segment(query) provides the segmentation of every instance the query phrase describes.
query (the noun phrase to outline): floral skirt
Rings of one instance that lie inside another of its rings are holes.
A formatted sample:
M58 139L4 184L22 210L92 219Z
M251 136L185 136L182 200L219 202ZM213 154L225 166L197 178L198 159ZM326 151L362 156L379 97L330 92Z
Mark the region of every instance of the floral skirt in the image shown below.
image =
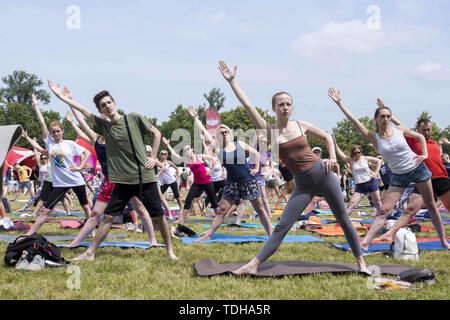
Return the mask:
M255 200L261 196L261 192L258 184L256 179L242 182L226 182L223 191L222 198L230 201L245 200Z

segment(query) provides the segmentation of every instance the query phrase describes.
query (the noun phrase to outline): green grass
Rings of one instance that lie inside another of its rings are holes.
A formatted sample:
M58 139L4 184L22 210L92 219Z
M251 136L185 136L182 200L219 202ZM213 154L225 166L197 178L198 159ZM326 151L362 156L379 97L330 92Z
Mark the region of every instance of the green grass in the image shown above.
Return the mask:
M421 252L419 262L405 262L416 268L430 268L434 270L438 281L432 285L425 285L417 290L370 290L366 283L369 278L355 273L335 275L329 274L320 274L304 276L288 276L279 278L237 277L227 275L208 277L197 277L193 267L195 261L211 257L220 263L241 262L250 261L264 243L233 244L223 243L188 245L182 244L180 240L172 239L174 250L180 261L175 262L168 259L164 248L140 249L100 248L97 253L95 261L72 263L80 268L80 289L70 289L66 283L75 275L67 273L67 269L48 267L38 272L18 271L2 263L0 273L0 295L7 300L47 300L51 299L64 300L129 300L310 300L448 300L450 296L450 275L448 269L450 252L438 251ZM304 260L308 261L353 263L355 259L351 253L338 250L327 243L295 243L282 245L279 249L268 261ZM39 232L44 235L76 234L77 230L63 230L58 223L46 223ZM365 257L367 263L406 263L388 258L380 253ZM238 235L265 234L262 228L232 231L221 227L218 232ZM67 260L82 254L87 248L68 249L62 248L62 256ZM127 233L127 241L148 241L147 235L134 233ZM345 243L344 237L322 237L328 242ZM419 237L437 237L436 233L432 231L415 234ZM206 231L199 223L187 225L197 232ZM5 252L7 244L4 240L0 244L0 252ZM288 234L313 234L306 231L292 231ZM11 202L14 211L24 203ZM126 233L124 229L112 229L111 233ZM446 233L450 236L450 227L446 225ZM162 243L162 238L157 231L158 242ZM15 235L22 234L17 232L8 232ZM29 221L30 217L19 220Z

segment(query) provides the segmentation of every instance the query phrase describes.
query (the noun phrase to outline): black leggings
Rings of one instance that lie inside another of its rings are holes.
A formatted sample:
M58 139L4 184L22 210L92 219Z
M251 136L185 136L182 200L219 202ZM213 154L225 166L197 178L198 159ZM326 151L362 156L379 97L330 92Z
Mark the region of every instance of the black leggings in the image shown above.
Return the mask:
M180 197L177 182L174 182L170 184L161 185L160 188L162 194L164 194L169 187L170 187L173 193L175 199L181 198Z
M211 203L211 208L216 209L218 206L216 197L216 193L214 191L214 187L212 182L210 182L206 184L199 184L193 183L187 195L185 200L184 209L189 210L191 206L193 199L199 197L204 192L206 193L207 197Z
M225 184L225 180L222 180L218 181L214 181L212 182L214 187L214 192L217 196L216 197L216 202L219 203L221 199L223 191L224 186ZM205 209L209 203L209 199L207 197L204 204Z
M256 257L259 261L263 262L271 256L278 248L281 244L285 236L314 196L314 194L321 193L329 205L337 221L343 230L347 241L348 242L355 257L361 256L360 240L354 227L347 214L340 187L338 182L335 176L329 173L327 174L325 170L321 165L322 161L319 159L313 166L304 172L295 174L294 176L296 187L284 210L278 223L274 229L273 233L263 247L258 253Z

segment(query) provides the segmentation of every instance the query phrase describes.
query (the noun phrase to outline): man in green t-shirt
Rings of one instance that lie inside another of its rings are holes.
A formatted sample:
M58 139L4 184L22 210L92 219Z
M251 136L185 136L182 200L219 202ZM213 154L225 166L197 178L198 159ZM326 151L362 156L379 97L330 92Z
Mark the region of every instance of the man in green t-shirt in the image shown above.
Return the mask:
M55 95L70 106L83 113L94 126L94 131L103 136L106 143L108 174L109 181L116 183L109 202L104 212L104 217L90 246L84 254L72 260L80 261L85 260L91 261L95 259L95 252L110 230L114 216L119 216L133 195L139 198L151 216L158 222L168 256L174 260L178 259L173 252L168 225L158 192L156 179L153 168L156 160L154 156L147 158L146 147L143 140L145 135L153 135L153 150L159 150L161 135L158 129L154 127L140 114L134 113L123 116L117 112L116 103L108 91L102 91L94 97L94 102L99 112L107 117L110 121L96 116L86 108L77 102L65 96L61 91L59 84L56 88L49 80L49 86Z

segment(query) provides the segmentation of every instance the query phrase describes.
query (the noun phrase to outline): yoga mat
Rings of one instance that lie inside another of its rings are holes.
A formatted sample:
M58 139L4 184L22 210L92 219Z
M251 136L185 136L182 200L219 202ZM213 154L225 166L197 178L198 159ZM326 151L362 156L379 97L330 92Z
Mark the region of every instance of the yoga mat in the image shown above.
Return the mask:
M51 213L47 216L52 217L72 217L70 216L77 217L85 217L85 214L79 213L71 213L71 215L67 215L66 213ZM20 217L22 215L20 214L15 214L14 216L16 217Z
M290 275L301 275L323 273L339 273L358 272L356 263L327 263L300 261L287 261L285 262L272 262L262 263L258 268L256 276L267 277L276 277ZM232 263L220 264L212 259L205 259L194 263L194 268L198 276L209 276L225 274L230 274L246 263ZM369 264L368 267L375 265L379 267L382 274L386 274L397 275L404 271L415 269L407 265L399 264Z
M47 240L51 242L56 241L70 241L76 238L77 234L72 234L68 235L43 235ZM19 236L17 235L6 235L0 234L0 241L14 242L13 241ZM106 238L126 238L126 234L110 234L106 236L108 237Z
M137 248L148 249L152 247L165 247L165 245L163 244L159 244L151 246L150 247L150 242L146 241L141 241L143 242L103 242L98 246L101 247L110 247L131 248ZM79 246L85 247L89 247L91 244L91 242L81 242ZM57 246L63 248L68 246L59 244Z
M234 223L231 223L227 224L221 224L220 227L234 227L253 228L261 228L265 227L261 224L253 223L244 223L238 224ZM205 228L210 228L210 225L203 225L200 227ZM276 223L272 223L272 226L275 227L276 225Z
M206 240L199 242L194 242L197 238L186 237L182 237L182 243L195 244L215 243L220 242L238 243L253 242L262 242L267 241L268 237L267 235L263 236L248 235L246 236L231 235L219 234L214 234L211 238L211 240ZM317 238L313 236L305 235L288 235L283 239L283 243L302 242L324 242L324 240Z
M417 243L419 250L445 250L442 246L440 242L441 241L431 241L427 242L419 242ZM374 244L369 244L368 252L375 252L390 251L390 244L382 243L376 243ZM349 251L351 250L349 245L347 244L339 244L331 243L331 245L338 249Z

